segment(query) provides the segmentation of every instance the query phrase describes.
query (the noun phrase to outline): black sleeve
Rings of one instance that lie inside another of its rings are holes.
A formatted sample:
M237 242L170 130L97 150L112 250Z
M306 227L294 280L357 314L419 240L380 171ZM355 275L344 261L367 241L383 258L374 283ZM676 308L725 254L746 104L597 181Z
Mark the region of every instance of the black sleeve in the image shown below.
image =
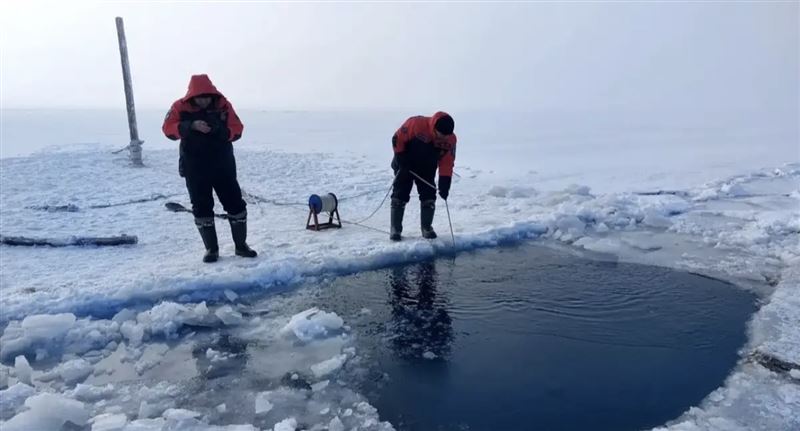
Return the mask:
M211 115L207 122L211 128L209 134L215 138L226 142L230 140L230 131L227 125L227 121L224 120L221 115Z
M179 122L178 129L181 137L185 137L189 135L191 133L192 129L191 130L192 121L190 120L184 120Z

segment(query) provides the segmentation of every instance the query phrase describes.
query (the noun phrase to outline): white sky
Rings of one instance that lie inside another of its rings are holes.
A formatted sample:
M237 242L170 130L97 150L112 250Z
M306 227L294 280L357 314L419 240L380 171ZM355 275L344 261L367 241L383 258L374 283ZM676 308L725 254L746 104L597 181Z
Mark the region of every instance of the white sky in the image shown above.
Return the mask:
M445 4L401 3L303 3L169 2L81 3L69 1L50 3L3 0L0 12L0 100L4 108L37 107L123 107L124 101L114 19L117 14L125 19L137 107L163 109L184 93L189 75L206 72L237 107L277 109L393 108L448 109L657 109L798 111L800 42L798 2L697 2L467 3Z

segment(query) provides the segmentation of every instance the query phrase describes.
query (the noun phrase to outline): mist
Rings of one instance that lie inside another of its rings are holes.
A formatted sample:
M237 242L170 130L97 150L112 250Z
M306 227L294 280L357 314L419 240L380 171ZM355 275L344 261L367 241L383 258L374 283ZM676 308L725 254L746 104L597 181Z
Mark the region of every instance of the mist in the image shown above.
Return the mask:
M645 2L629 3L404 3L147 3L133 4L4 2L2 6L1 100L3 108L122 108L124 101L114 18L121 15L125 20L137 108L162 110L184 93L190 74L208 73L222 92L240 108L330 110L477 110L654 111L678 114L685 112L750 111L796 119L800 89L798 3Z

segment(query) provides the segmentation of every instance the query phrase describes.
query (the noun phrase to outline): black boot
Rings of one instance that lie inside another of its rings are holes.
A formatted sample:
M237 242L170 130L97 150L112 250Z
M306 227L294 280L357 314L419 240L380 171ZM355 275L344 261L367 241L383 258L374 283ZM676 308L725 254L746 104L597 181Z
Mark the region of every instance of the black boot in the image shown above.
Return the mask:
M421 201L420 209L421 231L423 238L430 239L434 239L438 237L432 226L435 210L435 200L427 200L422 202Z
M207 219L206 218L200 219L195 218L195 221L204 244L206 250L202 261L206 263L216 262L218 259L218 243L214 220L213 218Z
M405 203L398 199L392 199L391 204L390 229L390 240L395 241L400 241L402 237L401 238L402 229L403 231L402 223L405 207Z
M233 239L235 246L235 254L238 256L252 258L257 257L257 252L251 249L246 243L247 231L246 212L242 215L234 215L236 216L229 215L229 220Z

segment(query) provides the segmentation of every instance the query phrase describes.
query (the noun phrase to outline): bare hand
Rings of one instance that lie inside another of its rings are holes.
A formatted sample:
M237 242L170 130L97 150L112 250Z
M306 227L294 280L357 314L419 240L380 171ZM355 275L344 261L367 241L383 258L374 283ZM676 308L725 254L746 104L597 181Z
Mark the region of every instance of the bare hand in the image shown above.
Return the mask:
M192 122L191 127L192 129L200 132L206 134L210 132L211 128L205 121L201 120L196 120Z

